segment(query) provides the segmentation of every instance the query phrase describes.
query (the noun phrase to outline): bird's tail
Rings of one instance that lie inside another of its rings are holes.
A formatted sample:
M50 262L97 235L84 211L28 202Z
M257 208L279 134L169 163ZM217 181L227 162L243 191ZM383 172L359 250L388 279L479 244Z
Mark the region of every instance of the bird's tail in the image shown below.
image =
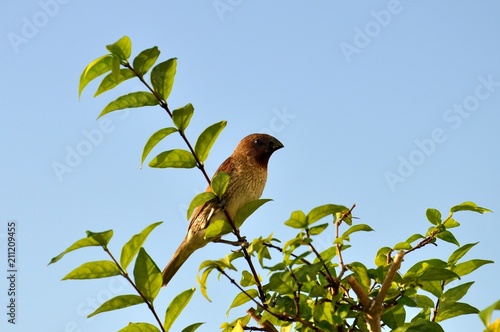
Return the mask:
M179 269L189 257L198 247L194 246L184 239L183 241L174 254L168 264L164 269L162 273L163 281L162 286L166 286Z

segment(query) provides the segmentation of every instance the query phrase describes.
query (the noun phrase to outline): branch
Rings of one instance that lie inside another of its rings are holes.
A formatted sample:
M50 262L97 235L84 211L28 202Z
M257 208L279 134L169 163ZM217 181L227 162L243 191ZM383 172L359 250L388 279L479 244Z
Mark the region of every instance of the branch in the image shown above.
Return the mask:
M128 274L121 266L112 254L108 249L107 247L103 246L104 251L108 254L120 270L121 274L132 286L141 297L147 305L149 309L152 313L161 329L162 332L166 332L160 319L154 308L154 306L137 287Z
M337 242L336 247L337 254L339 258L339 264L341 269L340 271L337 279L340 280L345 272L347 271L347 268L344 263L341 250L342 246L339 242L338 244ZM353 204L349 211L343 213L339 219L335 223L335 238L338 239L339 237L339 227L346 217L352 214L353 209L355 208L356 204Z
M247 310L247 313L262 327L264 331L273 332L278 332L278 331L269 321L261 322L262 317L260 316L262 315L257 314L254 308L251 308Z

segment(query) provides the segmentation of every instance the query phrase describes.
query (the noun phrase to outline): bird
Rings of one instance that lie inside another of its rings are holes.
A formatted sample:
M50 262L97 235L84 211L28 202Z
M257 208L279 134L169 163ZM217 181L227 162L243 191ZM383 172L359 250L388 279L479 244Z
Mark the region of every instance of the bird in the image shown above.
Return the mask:
M169 263L162 272L163 286L166 286L192 253L217 239L205 239L205 232L210 223L220 219L227 221L226 212L232 220L240 208L246 204L261 197L267 180L267 168L269 159L274 152L284 147L280 141L271 135L260 133L254 133L245 137L239 142L231 156L222 163L215 172L214 177L220 172L226 172L230 178L225 192L220 199L211 200L195 208L191 216L186 236L173 255ZM212 192L210 184L205 191Z

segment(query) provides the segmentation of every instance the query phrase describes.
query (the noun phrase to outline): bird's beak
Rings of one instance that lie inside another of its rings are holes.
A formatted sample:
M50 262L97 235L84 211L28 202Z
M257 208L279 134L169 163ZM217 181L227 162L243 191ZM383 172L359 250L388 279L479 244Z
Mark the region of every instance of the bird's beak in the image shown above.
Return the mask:
M284 146L280 141L275 138L271 139L273 140L270 140L266 149L267 152L271 152L271 153L284 147Z

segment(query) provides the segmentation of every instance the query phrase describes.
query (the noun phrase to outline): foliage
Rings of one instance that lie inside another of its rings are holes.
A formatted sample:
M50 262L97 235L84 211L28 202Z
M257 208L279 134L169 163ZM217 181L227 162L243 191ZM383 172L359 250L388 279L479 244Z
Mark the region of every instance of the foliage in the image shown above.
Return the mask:
M206 236L216 238L231 232L242 246L238 251L232 251L223 259L206 261L201 264L198 278L201 293L208 299L208 280L213 271L221 275L235 287L235 296L227 312L244 305L251 306L245 314L231 322L222 323L223 332L250 330L279 331L380 331L383 325L395 331L443 331L440 322L461 315L478 313L488 331L498 331L499 320L491 323L491 312L500 309L500 301L481 311L469 304L461 301L474 282L464 282L451 287L451 283L493 261L481 259L464 259L465 255L478 243L459 244L454 232L460 225L454 215L463 211L481 213L492 212L469 201L452 207L446 218L436 209L430 208L425 213L431 226L424 234L417 233L394 245L380 248L376 254L373 267L361 262L345 262L344 257L351 239L356 233L373 231L369 225L357 223L352 215L355 208L332 204L320 205L307 213L294 210L284 224L296 231L297 235L286 241L280 241L271 235L248 241L240 234L239 226L269 199L260 199L245 205L229 223L215 222L207 229ZM150 160L149 166L159 168L198 168L213 190L195 195L188 209L188 219L193 209L210 200L220 199L230 180L227 174L221 173L211 181L203 168L211 149L226 124L225 120L212 124L202 131L193 146L186 133L195 109L191 103L171 111L167 103L174 81L177 61L174 57L154 66L161 53L156 46L142 51L130 62L132 43L127 36L106 47L110 53L91 62L80 76L79 95L91 81L105 74L94 96L98 96L131 78L138 78L146 89L120 96L105 106L99 117L118 110L148 106L159 106L171 118L173 126L160 129L146 142L141 158L141 166L158 143L172 134L178 133L186 146L161 152ZM155 319L155 325L148 323L130 323L119 331L169 331L195 292L194 288L183 291L172 300L162 320L154 305L162 284L160 269L142 246L148 236L162 222L157 222L148 226L123 245L118 261L107 247L114 231L94 232L87 231L87 237L77 241L48 263L53 264L72 251L91 246L100 246L109 259L84 263L67 274L63 279L94 279L119 275L128 281L136 294L119 295L102 304L89 317L108 311L141 304L146 304ZM404 271L400 268L404 257L429 244L435 244L440 241L451 243L457 247L446 260L435 258L423 259ZM317 238L326 232L333 234L335 239L331 246L322 251L318 251ZM203 323L194 323L182 331L194 331ZM135 259L132 275L126 270ZM145 78L149 71L149 84Z

